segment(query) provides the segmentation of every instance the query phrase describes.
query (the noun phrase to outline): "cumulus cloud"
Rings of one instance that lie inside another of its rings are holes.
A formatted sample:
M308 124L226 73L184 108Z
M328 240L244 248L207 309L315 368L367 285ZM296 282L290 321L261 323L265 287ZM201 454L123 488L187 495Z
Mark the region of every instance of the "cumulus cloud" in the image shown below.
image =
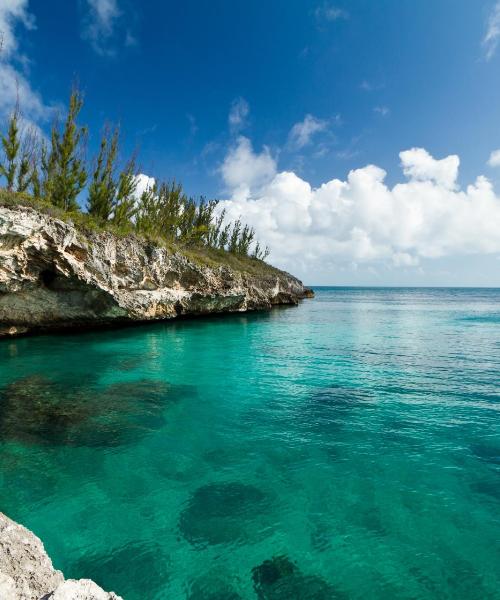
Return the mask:
M491 153L488 161L488 165L491 167L499 167L500 165L500 149L496 150Z
M314 135L317 133L324 131L328 128L328 121L317 118L310 114L307 114L303 121L295 123L291 129L288 138L288 143L290 147L298 150L310 144Z
M118 3L118 0L85 0L87 9L83 22L82 33L82 38L89 42L94 51L101 56L112 56L116 55L118 45L130 47L137 45L137 41L135 37L129 29L124 29L124 14Z
M232 193L234 197L245 198L257 192L274 178L276 174L276 161L271 155L268 148L264 147L260 153L255 153L250 140L244 136L240 136L237 140L235 145L229 150L220 168L220 172L226 186Z
M142 173L136 175L135 179L136 183L135 196L137 200L141 197L142 193L149 189L153 187L155 183L155 178L154 178Z
M408 177L413 180L426 181L433 181L442 187L451 188L455 188L460 162L458 155L451 155L443 159L439 160L434 159L425 149L419 148L413 148L413 149L401 152L400 157L404 173Z
M497 49L500 36L500 0L493 7L488 18L486 32L483 39L483 46L485 53L486 59L489 60L493 57Z
M229 125L232 132L235 133L241 130L246 124L247 119L249 112L249 105L247 101L243 98L239 97L232 102L228 118Z
M1 0L0 5L0 36L2 47L0 54L0 118L4 119L10 114L18 101L20 105L25 126L35 126L34 124L47 119L52 113L53 107L46 105L38 92L32 88L26 74L26 66L29 62L26 56L21 53L17 33L19 26L32 31L35 27L35 20L28 10L28 0Z
M327 268L333 269L347 265L380 265L409 268L416 267L422 259L500 252L500 199L495 193L489 180L481 176L464 190L457 187L459 157L452 156L439 160L434 158L424 149L416 148L400 153L401 164L407 180L390 187L385 182L386 172L373 164L350 171L345 180L333 179L316 188L292 172L277 172L275 163L265 150L260 156L253 152L249 140L245 140L229 152L223 173L227 185L234 184L232 196L221 204L230 220L240 217L255 228L260 242L270 245L272 261L276 264L291 271L316 274ZM264 182L256 188L250 183L255 174L265 172ZM264 160L266 169L254 168Z

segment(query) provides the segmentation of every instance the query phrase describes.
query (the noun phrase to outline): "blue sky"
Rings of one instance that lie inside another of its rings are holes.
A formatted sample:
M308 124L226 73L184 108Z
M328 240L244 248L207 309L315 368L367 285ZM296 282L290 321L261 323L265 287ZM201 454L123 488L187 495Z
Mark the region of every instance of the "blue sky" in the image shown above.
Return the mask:
M87 99L81 119L91 127L89 154L96 148L99 130L105 120L120 121L125 139L124 156L139 146L141 171L149 176L179 179L190 194L228 199L230 209L255 225L261 238L270 244L274 261L312 283L387 284L500 285L500 247L495 247L492 230L462 233L463 222L450 231L439 220L440 211L425 204L421 212L427 220L403 240L399 234L414 217L413 204L398 200L390 212L397 217L387 234L381 231L382 214L376 214L352 191L343 199L326 201L335 216L342 201L357 205L340 229L333 219L330 234L315 223L315 197L306 188L300 198L302 181L314 189L334 179L348 183L348 172L374 164L386 171L385 183L393 201L394 184L410 180L425 197L441 189L444 211L450 211L450 190L457 194L484 174L496 187L500 186L500 168L487 165L491 152L500 147L500 53L495 51L500 32L500 4L490 0L441 0L418 2L411 0L361 0L326 2L237 0L166 2L119 0L0 0L0 24L7 32L4 68L13 69L27 86L21 95L26 101L25 116L44 129L67 96L72 80L78 79ZM422 153L407 157L405 177L399 152L422 147L435 162L457 154L461 165L450 181L435 174L445 163L431 163ZM497 224L497 197L484 200L481 211ZM427 251L429 235L440 236L440 226L445 227L446 243ZM465 225L472 223L473 199L462 210ZM276 220L270 204L294 217ZM7 113L10 94L5 93L0 109ZM275 180L283 172L294 174L294 178ZM467 237L462 245L455 240Z

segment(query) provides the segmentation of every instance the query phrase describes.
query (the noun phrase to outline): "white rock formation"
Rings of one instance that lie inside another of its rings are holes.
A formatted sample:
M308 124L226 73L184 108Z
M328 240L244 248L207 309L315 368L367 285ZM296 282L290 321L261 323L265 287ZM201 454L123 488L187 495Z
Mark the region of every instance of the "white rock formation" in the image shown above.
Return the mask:
M27 529L0 513L0 600L123 600L113 592L107 593L95 583L87 579L75 580L65 580L63 574L59 571L54 569L51 560L46 553L41 540Z

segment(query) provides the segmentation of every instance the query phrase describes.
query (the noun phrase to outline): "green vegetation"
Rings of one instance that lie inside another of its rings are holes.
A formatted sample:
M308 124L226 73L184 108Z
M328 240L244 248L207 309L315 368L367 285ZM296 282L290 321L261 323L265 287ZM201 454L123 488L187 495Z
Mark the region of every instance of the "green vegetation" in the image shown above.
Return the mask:
M220 264L222 257L237 257L263 262L269 253L268 248L263 249L255 239L255 231L240 221L227 222L225 210L220 210L218 200L194 199L187 196L178 182L157 182L138 195L138 171L135 156L126 161L120 170L119 151L120 133L118 127L105 126L97 157L88 164L85 157L88 129L78 123L84 96L75 88L70 96L66 119L61 123L56 120L52 127L49 143L34 132L20 130L20 111L18 105L10 116L6 134L1 136L0 179L5 181L5 190L0 193L0 205L26 204L63 219L70 219L76 224L90 229L109 230L119 234L135 234L184 251L199 259ZM80 204L86 195L86 212L81 211Z

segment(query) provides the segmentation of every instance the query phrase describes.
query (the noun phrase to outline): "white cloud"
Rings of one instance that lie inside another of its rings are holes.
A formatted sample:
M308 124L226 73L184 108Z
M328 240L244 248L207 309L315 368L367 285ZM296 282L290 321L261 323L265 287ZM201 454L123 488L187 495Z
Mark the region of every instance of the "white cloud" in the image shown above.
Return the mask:
M232 191L234 197L245 197L256 192L271 181L276 174L276 163L267 147L264 147L260 155L254 152L250 140L244 136L240 136L237 140L236 145L231 148L227 154L223 163L220 168L220 172L228 189Z
M267 153L255 156L247 139L235 150L231 150L226 159L225 184L234 186L232 196L221 204L230 220L240 217L255 228L259 241L270 246L272 263L285 269L319 279L322 272L329 270L331 278L338 269L362 265L373 267L388 265L392 268L416 268L422 260L475 254L482 255L500 252L500 200L488 179L482 176L464 190L458 188L456 183L459 161L458 156L450 156L441 160L434 159L427 151L417 148L400 153L401 163L408 180L390 187L385 182L386 172L377 166L369 165L349 172L346 180L333 179L315 188L292 172L277 172L275 164ZM263 170L255 167L260 158L266 165L264 182L254 190L252 178Z
M243 98L241 97L236 99L232 102L228 118L229 125L232 132L236 133L242 129L246 125L246 121L249 113L249 103Z
M349 19L349 13L345 10L334 5L325 3L316 8L314 13L316 18L319 22L332 22L341 19Z
M495 3L488 18L486 33L483 39L483 46L485 53L486 59L489 60L492 58L496 51L500 37L500 0Z
M34 17L28 11L28 0L3 0L0 4L0 39L2 43L2 59L8 57L18 50L18 42L15 36L15 28L18 22L28 29L33 29L35 25Z
M404 174L412 180L421 181L434 181L439 185L446 188L454 188L456 185L456 180L458 176L458 169L461 161L457 155L451 155L443 159L439 160L434 159L425 149L419 148L414 148L400 153L401 163L403 168Z
M487 164L491 167L499 167L500 165L500 149L496 150L491 153Z
M294 124L289 134L288 139L289 146L296 149L300 149L310 144L314 135L319 132L325 131L328 127L328 121L317 118L310 114L307 114L303 121Z
M0 118L5 119L13 110L18 99L20 106L25 127L33 125L49 118L54 108L46 105L38 92L33 89L26 76L26 66L29 61L20 51L16 28L20 25L29 30L35 29L35 20L28 10L28 0L0 0L0 31L2 42L2 49L0 53Z
M382 117L386 117L390 115L390 109L386 106L376 106L373 110L374 110L374 112L382 116Z
M361 83L359 87L360 87L360 89L366 92L372 92L384 89L384 87L385 87L383 83L374 83L365 79Z
M155 183L155 178L154 178L142 173L136 175L135 181L137 185L135 191L135 196L137 200L141 197L142 193L149 189L153 187Z
M88 41L95 52L102 56L107 56L111 57L116 55L118 44L127 47L132 47L137 45L137 40L129 28L124 29L124 13L120 7L117 0L86 0L87 12L83 21L82 38Z

